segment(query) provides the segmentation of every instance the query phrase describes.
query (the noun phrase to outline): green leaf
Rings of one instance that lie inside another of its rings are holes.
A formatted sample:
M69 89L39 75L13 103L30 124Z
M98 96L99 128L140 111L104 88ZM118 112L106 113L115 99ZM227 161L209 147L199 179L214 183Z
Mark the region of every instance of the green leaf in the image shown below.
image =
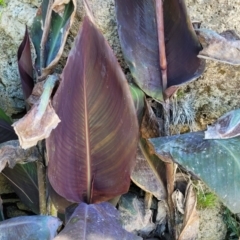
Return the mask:
M54 6L49 5L49 0L43 0L41 7L40 7L34 20L30 32L31 38L36 51L37 56L35 64L35 67L39 75L43 74L45 77L57 63L60 58L64 48L67 37L75 15L76 9L76 4L75 0L69 1L69 3L65 4L63 10L58 12L55 11ZM41 52L41 43L44 43L44 51ZM43 27L41 26L43 22Z
M0 108L0 119L5 121L6 122L10 124L12 123L11 119L6 115L4 111Z
M205 182L209 187L233 213L240 213L240 137L230 139L216 140L204 140L204 132L196 132L194 133L190 133L168 137L164 137L152 139L150 141L157 155L163 160L167 161L172 160L195 174Z
M130 84L130 89L134 103L136 109L139 122L139 124L141 123L143 116L144 109L145 105L144 101L145 97L145 93L137 86L134 84Z
M20 216L22 217L17 217L13 218L0 222L0 239L3 240L9 240L13 239L24 240L51 240L56 236L57 232L57 230L61 224L61 221L57 218L50 216Z

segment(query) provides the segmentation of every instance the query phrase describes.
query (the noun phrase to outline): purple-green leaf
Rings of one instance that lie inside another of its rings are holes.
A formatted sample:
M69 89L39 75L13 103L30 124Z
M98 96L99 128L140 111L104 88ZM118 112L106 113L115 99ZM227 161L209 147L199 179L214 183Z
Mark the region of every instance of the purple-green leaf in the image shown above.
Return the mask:
M127 81L111 49L103 36L90 21L87 17L84 20L82 28L76 39L74 47L69 55L67 63L63 71L62 80L53 100L53 106L61 121L56 129L52 131L50 136L46 142L49 159L48 173L49 181L56 192L70 201L75 202L83 202L93 203L108 200L128 191L131 172L133 168L137 148L138 136L138 125L136 113Z
M100 204L92 204L80 203L78 207L75 210L65 227L60 233L54 240L65 240L63 239L74 240L78 239L85 240L95 239L102 240L110 239L113 240L140 240L141 238L130 233L123 229L120 222L119 215L118 211L110 203L105 202Z
M150 139L153 147L152 151L155 151L158 156L163 160L173 161L176 162L189 171L193 173L203 180L209 187L233 213L240 213L240 137L230 138L232 139L210 140L204 140L204 132L195 132L167 137L163 137Z
M32 90L34 86L33 75L33 68L32 63L31 52L30 41L28 31L26 26L25 36L20 46L19 47L17 55L18 61L18 66L21 82L24 95L25 99L27 99L31 94Z
M0 144L5 142L8 141L18 139L17 135L15 134L14 130L10 124L10 123L5 121L5 120L0 119Z
M120 41L124 56L129 66L136 83L146 94L162 102L173 94L179 85L195 79L204 71L204 61L197 58L198 52L202 49L189 20L186 9L185 4L183 0L171 0L163 1L162 11L156 6L157 2L160 6L162 1L147 0L115 0L116 6L116 11ZM165 84L165 80L164 74L166 74L167 81ZM161 61L166 61L166 67ZM164 30L160 30L163 26Z
M3 170L3 174L8 180L11 185L23 203L32 211L37 214L39 214L39 196L38 185L37 170L37 166L36 162L29 162L31 163L21 164L16 164L16 166L12 169L8 167L7 167Z
M20 216L22 217L17 217L13 218L0 222L0 239L3 240L11 240L15 239L22 240L51 240L55 237L57 233L57 229L61 226L61 221L57 218L50 216Z
M37 56L35 64L35 68L39 75L43 75L45 76L49 74L60 58L71 26L75 15L76 9L76 0L70 0L69 3L65 4L63 9L57 13L54 8L53 1L43 0L42 4L38 11L31 28L31 38L35 48ZM40 48L44 48L43 52ZM44 28L42 28L42 23L43 25Z

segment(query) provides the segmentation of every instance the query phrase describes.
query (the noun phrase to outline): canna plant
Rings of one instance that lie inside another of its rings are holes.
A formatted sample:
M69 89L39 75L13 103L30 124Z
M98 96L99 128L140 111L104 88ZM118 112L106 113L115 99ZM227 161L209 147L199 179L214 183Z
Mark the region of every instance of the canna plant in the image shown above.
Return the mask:
M29 33L27 29L18 51L19 71L26 104L27 114L13 125L21 146L26 150L46 138L46 160L42 152L45 148L44 142L40 142L37 147L33 147L39 154L37 162L30 162L30 156L24 161L28 164L18 164L12 169L6 167L2 172L13 184L22 201L37 214L54 214L46 208L55 205L59 214L65 214L66 219L64 228L55 239L142 239L121 227L118 211L108 201L128 191L131 178L134 183L158 199L168 202L170 213L168 226L173 238L180 239L194 239L197 233L189 234L189 228L198 229L198 220L196 209L196 197L191 186L186 189L185 194L186 209L183 226L179 235L174 230L172 194L174 190L175 162L202 179L234 213L239 212L239 187L235 180L239 177L238 138L222 140L204 140L204 133L190 133L177 136L160 137L159 123L149 103L149 99L160 102L163 106L165 131L168 136L167 122L170 117L169 101L180 85L195 79L202 74L205 64L199 53L203 49L189 19L184 1L136 0L131 1L115 0L118 29L122 50L135 82L129 85L110 47L97 27L88 1L83 0L88 14L84 19L69 56L60 76L55 72L55 68L62 54L66 40L76 12L76 0L62 1L43 0ZM16 225L21 239L32 239L33 234L36 239L53 239L57 234L57 229L61 224L58 218L38 216L8 220L0 223L2 238L11 238L12 227ZM18 139L12 128L10 119L0 110L0 142ZM233 113L226 130L226 119L220 119L216 126L224 126L220 134L226 135L233 132L233 137L238 128L237 113ZM32 65L30 41L36 52L36 59ZM219 134L211 130L205 135L215 139ZM20 232L30 221L32 225L24 233ZM35 234L38 221L43 232ZM229 184L234 184L232 189L228 189ZM214 159L210 164L208 158ZM229 169L228 174L223 168Z

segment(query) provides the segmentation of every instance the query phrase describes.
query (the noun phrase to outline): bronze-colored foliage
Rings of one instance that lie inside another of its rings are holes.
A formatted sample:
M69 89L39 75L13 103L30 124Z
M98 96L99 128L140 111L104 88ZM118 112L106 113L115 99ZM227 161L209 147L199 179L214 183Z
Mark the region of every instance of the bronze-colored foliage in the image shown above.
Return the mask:
M63 71L62 80L53 100L53 105L61 121L57 128L53 131L47 141L47 150L49 158L48 176L51 184L56 192L70 201L77 202L84 201L88 203L93 203L107 200L112 198L127 191L130 183L130 177L134 164L138 139L138 125L136 113L127 82L123 73L112 51L102 35L90 21L86 16L81 31L76 39L75 46L69 55L67 63Z

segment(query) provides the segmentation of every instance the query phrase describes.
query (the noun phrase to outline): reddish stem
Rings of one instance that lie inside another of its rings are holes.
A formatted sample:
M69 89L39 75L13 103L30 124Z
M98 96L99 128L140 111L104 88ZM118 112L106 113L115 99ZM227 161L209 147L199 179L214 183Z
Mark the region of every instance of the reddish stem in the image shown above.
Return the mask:
M160 65L162 76L162 82L163 92L166 90L167 86L167 65L166 54L165 45L164 26L163 5L163 1L161 0L157 0L155 1L156 9L157 28L158 34L158 39L159 51Z

